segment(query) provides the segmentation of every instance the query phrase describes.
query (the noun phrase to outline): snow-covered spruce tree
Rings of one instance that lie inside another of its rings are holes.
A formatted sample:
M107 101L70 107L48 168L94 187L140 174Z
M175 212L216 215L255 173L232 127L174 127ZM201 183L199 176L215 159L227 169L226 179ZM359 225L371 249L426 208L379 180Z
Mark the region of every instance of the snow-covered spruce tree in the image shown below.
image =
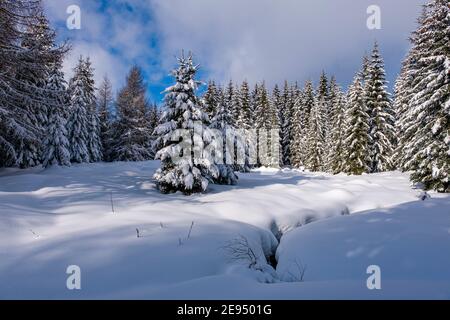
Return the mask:
M238 91L237 95L239 115L238 114L237 124L235 127L237 134L236 148L244 148L245 155L245 159L243 164L237 164L236 169L241 172L249 172L251 168L251 162L250 155L256 143L253 138L250 132L253 126L252 117L251 103L251 99L250 95L249 88L247 81L243 81ZM238 134L243 136L238 136Z
M239 115L237 123L237 128L247 130L251 129L252 125L251 116L252 118L251 109L251 101L248 82L247 81L243 81L238 94L239 106Z
M287 81L285 81L282 95L280 101L279 107L280 129L281 127L280 135L282 156L281 160L282 164L287 166L291 165L291 152L292 130L292 117L294 101L292 99L292 92Z
M102 150L103 148L101 144L101 126L98 112L97 108L95 88L94 73L90 59L87 57L85 61L82 70L82 80L84 88L84 98L87 104L88 126L88 141L87 148L88 146L89 156L90 162L98 162L103 159Z
M158 106L155 104L153 104L148 108L146 117L149 130L150 134L151 132L149 147L149 151L151 159L154 159L156 152L154 148L154 142L157 138L154 134L154 132L159 123L160 117L161 117L161 113Z
M216 136L215 139L220 139L221 141L214 140L210 143L214 144L216 155L222 159L216 165L218 169L218 176L212 179L217 184L233 185L237 183L238 179L237 175L234 172L234 166L228 161L236 159L231 159L230 155L232 152L231 148L234 148L234 144L227 143L227 133L232 134L236 129L233 125L233 117L225 101L225 97L223 95L221 99L217 99L218 104L216 107L216 113L212 119L209 128L220 131L220 136ZM244 148L244 146L239 146L237 147ZM241 165L245 167L245 164Z
M315 95L314 88L312 82L313 81L308 80L305 84L303 99L304 97L303 106L304 104L305 119L307 125L309 122L309 115L315 103Z
M60 63L55 63L49 72L49 77L47 81L48 99L48 110L46 126L46 136L43 143L43 166L48 167L53 165L70 166L70 159L69 142L67 138L66 121L65 116L67 112L68 104L66 85Z
M179 191L189 194L205 191L212 179L218 177L218 167L209 159L204 157L203 151L207 144L211 142L212 138L209 134L205 134L206 128L205 123L209 118L202 110L196 94L198 83L194 78L198 68L193 63L192 56L185 57L183 54L179 60L179 67L172 72L176 80L176 84L166 89L165 106L160 125L154 130L158 136L155 145L159 147L155 158L161 160L161 167L154 175L157 187L162 193L169 193ZM179 137L181 132L184 137Z
M324 155L325 139L323 127L324 123L324 117L326 106L326 102L323 96L321 99L316 101L310 112L307 134L306 145L306 151L307 151L305 164L307 168L314 172L320 171L324 171Z
M91 101L86 98L85 91L85 77L84 73L85 63L84 59L80 57L77 65L74 69L74 76L69 83L70 105L70 111L67 125L69 145L70 147L71 162L79 163L90 162L90 155L88 147L90 122L88 110Z
M209 81L207 90L205 93L203 98L204 110L206 112L210 119L216 114L216 109L219 103L219 99L217 87L214 81Z
M307 149L309 134L309 127L311 110L312 110L316 102L315 94L313 85L311 81L306 81L304 89L301 98L297 99L296 104L294 109L295 113L293 117L297 123L294 130L293 139L295 146L291 146L292 148L291 153L293 153L296 160L294 166L297 168L307 165L307 160L308 154Z
M360 80L363 87L364 88L369 78L369 72L370 64L371 62L369 57L366 52L363 57L362 61L362 65L361 69L359 73Z
M151 159L150 146L152 134L150 130L146 116L148 108L148 103L146 95L146 88L141 70L137 65L131 68L127 77L125 86L120 91L117 97L116 104L118 119L114 125L111 149L111 157L113 161L142 161Z
M47 106L46 102L48 93L45 89L50 65L60 57L59 49L54 47L55 39L55 32L50 27L49 22L45 16L40 1L36 1L36 6L30 13L31 22L27 22L24 28L25 31L19 45L26 50L32 53L30 57L21 63L18 67L15 78L19 85L23 83L22 90L24 91L21 100L17 106L25 111L22 121L26 122L29 126L34 127L38 139L34 141L29 141L26 139L22 139L17 142L18 156L18 163L21 168L25 168L35 166L40 164L42 159L42 142L45 135L44 130L46 126L47 116ZM42 52L49 52L55 49L54 56L49 60L38 60ZM33 96L39 99L32 99ZM35 67L37 63L40 67Z
M419 59L419 51L417 47L413 46L403 61L401 71L395 83L395 91L394 108L396 115L396 134L398 142L395 152L395 159L396 167L404 171L408 171L412 170L411 156L408 152L419 152L416 150L408 150L407 146L409 142L416 133L414 126L416 119L409 111L410 103L414 94L413 82L416 78L420 70L416 67ZM427 13L424 6L422 14L418 20L419 26L426 17ZM417 32L413 32L411 40L414 44L418 36Z
M225 94L225 102L227 106L227 108L230 112L232 119L233 125L235 125L237 121L237 116L239 112L239 106L237 105L236 90L235 88L232 80L230 80L227 86L226 86L224 94Z
M112 105L113 101L112 90L112 86L109 78L105 75L101 84L98 90L97 99L97 106L99 118L100 126L100 137L102 148L103 161L109 161L110 147L110 142L109 135L111 124L110 109Z
M258 103L259 91L259 87L258 83L255 83L255 85L250 95L250 109L252 128L255 129L256 129L256 111Z
M291 153L291 165L296 168L299 168L305 165L306 147L307 128L306 117L304 98L303 93L299 93L294 105L294 109L291 122L292 124L292 130Z
M280 139L279 143L280 147L280 164L281 166L290 164L290 156L289 146L284 144L283 130L284 116L284 109L285 105L283 104L283 100L278 85L276 84L272 92L271 101L273 108L277 111L278 125L277 125L280 129L280 133L279 137ZM284 156L287 151L289 154L286 158ZM289 135L286 140L290 142ZM285 149L286 146L289 149Z
M257 132L257 152L258 164L262 166L275 167L280 167L279 125L278 113L275 106L271 101L264 82L258 87L258 95L256 100L255 121Z
M344 172L353 175L360 175L364 173L368 173L370 169L368 165L369 161L369 144L370 140L369 131L369 117L366 106L364 102L364 93L360 77L358 74L349 88L348 93L346 111L346 117L345 138L344 142L345 146L345 160Z
M30 83L30 79L36 79L34 75L42 75L47 71L45 63L54 61L55 51L47 48L43 51L24 46L37 34L31 30L36 30L39 21L37 13L42 12L39 1L32 2L23 0L6 0L0 2L0 125L0 167L21 165L22 167L37 164L38 160L36 155L37 149L33 150L31 157L25 156L26 150L35 145L39 146L42 139L42 130L37 126L36 105L42 106L45 101L42 90L38 90L34 84Z
M322 113L321 117L322 121L321 128L322 126L322 134L324 138L323 153L322 157L323 165L322 170L326 171L330 170L329 169L328 165L330 156L329 151L331 150L331 146L328 145L329 140L330 122L329 124L331 107L329 101L330 97L329 88L329 81L325 71L322 71L320 78L319 83L317 90L317 101L322 101Z
M345 135L344 135L346 127L346 112L345 105L346 107L345 97L342 91L333 78L331 81L330 92L330 104L331 108L330 113L330 128L327 146L330 148L327 169L334 174L338 174L344 170L345 160Z
M321 74L320 77L319 84L317 90L317 99L325 101L327 104L329 97L329 89L328 82L329 84L328 78L324 70ZM327 112L329 111L327 110L326 110Z
M450 81L450 44L449 40L450 28L450 10L448 0L434 0L425 6L423 17L413 39L413 51L417 53L417 60L409 66L408 73L416 74L412 84L413 95L409 103L409 107L406 111L406 118L413 119L406 130L415 133L410 140L406 142L404 149L406 153L405 158L410 159L405 165L413 170L411 177L413 182L422 183L426 189L433 189L439 192L449 192L450 188L449 176L450 170Z
M379 172L388 171L393 169L393 163L392 159L393 153L393 144L395 133L395 118L394 113L390 99L389 94L386 89L386 84L384 66L383 60L380 55L377 42L375 43L372 54L368 70L368 78L365 83L364 90L365 101L370 119L370 134L371 138L370 147L370 161L369 166L371 172Z

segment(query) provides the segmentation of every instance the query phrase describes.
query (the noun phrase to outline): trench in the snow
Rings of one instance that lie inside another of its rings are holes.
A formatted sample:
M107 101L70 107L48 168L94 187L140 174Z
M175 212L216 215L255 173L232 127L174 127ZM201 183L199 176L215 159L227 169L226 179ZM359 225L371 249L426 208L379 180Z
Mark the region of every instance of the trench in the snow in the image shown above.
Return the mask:
M319 218L312 216L306 216L303 223L298 224L288 230L284 232L278 225L275 221L273 221L270 230L273 235L274 235L278 242L275 248L271 253L266 259L267 263L275 270L277 270L278 260L277 262L276 256L277 250L281 243L283 236L287 233L302 227L308 224L322 220L327 218ZM347 215L351 214L350 213L347 207L345 210L340 213L341 216Z

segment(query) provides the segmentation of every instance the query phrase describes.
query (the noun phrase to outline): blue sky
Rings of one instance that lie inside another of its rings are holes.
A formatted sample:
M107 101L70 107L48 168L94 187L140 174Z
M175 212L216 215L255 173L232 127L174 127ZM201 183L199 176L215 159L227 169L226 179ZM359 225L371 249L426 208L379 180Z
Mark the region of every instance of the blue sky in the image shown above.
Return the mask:
M408 38L425 0L245 0L44 0L47 12L58 33L60 39L70 39L74 49L65 61L65 69L68 75L80 54L90 56L96 69L97 82L106 74L111 78L116 92L122 86L127 72L134 63L140 65L144 70L151 99L159 103L162 98L161 92L173 81L168 74L176 62L175 56L183 49L194 51L196 62L201 65L200 79L205 81L211 78L223 83L232 78L238 82L246 79L252 83L263 80L270 86L287 80L302 83L310 78L316 82L323 68L328 74L334 74L344 89L350 83L355 73L360 68L362 54L370 52L374 39L379 42L386 65L388 79L392 85L399 70L401 61L409 48ZM70 30L66 28L67 6L77 4L81 10L81 30ZM368 5L378 5L381 10L381 30L370 30L365 26L368 16L366 12Z

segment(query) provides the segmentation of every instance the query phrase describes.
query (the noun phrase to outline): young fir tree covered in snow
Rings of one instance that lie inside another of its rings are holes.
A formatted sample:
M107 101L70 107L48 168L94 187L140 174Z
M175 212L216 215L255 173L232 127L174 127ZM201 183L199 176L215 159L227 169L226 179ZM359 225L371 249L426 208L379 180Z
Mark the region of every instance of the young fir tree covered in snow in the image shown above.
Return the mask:
M179 67L172 72L176 80L176 84L166 89L165 106L160 125L155 130L158 137L154 144L159 148L155 158L161 160L161 167L154 175L157 187L161 192L166 193L180 191L186 194L190 194L205 191L210 181L218 176L219 170L209 157L205 157L203 152L213 138L207 131L205 124L208 120L208 116L202 109L196 94L198 83L194 78L198 68L193 63L192 56L184 57L179 58Z
M133 66L128 74L125 86L121 89L117 97L116 106L118 114L118 119L113 127L112 140L110 155L113 161L142 161L152 159L150 148L152 133L150 130L147 119L148 102L146 96L146 88L141 70L138 66Z
M345 138L344 142L345 146L345 159L344 172L349 174L360 175L369 172L369 151L368 149L370 140L369 131L369 117L364 99L364 93L360 77L358 74L349 88L346 109L346 117L345 121L346 125L345 130Z
M50 70L47 82L48 97L49 99L46 129L46 136L43 143L43 166L46 167L54 165L66 166L70 166L70 159L69 142L67 138L66 121L65 116L67 112L68 102L65 82L60 63L55 63Z
M369 146L370 158L369 168L371 172L381 172L393 169L393 163L392 158L393 152L393 148L392 144L394 140L395 128L394 129L395 120L393 108L386 87L384 64L379 52L378 45L379 44L375 43L372 54L370 63L368 69L368 77L365 83L364 90L364 96L370 118L370 131L371 141Z
M404 136L411 136L411 140L401 139L402 147L405 153L404 158L408 159L404 166L413 171L411 177L413 181L423 183L426 189L432 189L442 192L448 192L450 188L449 175L450 169L450 52L449 36L450 32L450 10L448 0L434 0L425 6L423 15L419 21L419 27L412 37L413 47L404 71L408 75L414 75L412 81L406 82L408 87L412 88L412 94L407 96L407 107L401 109L401 119L405 121L403 133ZM397 99L403 99L405 95L401 93L397 95Z
M71 162L81 163L86 162L90 162L90 154L88 146L89 140L89 135L90 121L88 109L91 102L85 94L85 76L84 69L86 65L82 57L81 56L74 70L74 76L69 83L70 105L70 110L67 124L69 145L70 146Z

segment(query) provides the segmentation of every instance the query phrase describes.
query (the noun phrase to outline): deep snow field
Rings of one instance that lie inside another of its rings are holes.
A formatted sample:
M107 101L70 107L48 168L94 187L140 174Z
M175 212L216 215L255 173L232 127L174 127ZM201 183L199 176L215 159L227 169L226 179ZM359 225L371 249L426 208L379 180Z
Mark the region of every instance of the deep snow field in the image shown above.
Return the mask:
M70 168L32 169L28 170L0 169L0 299L315 299L390 299L411 298L450 299L450 196L430 193L431 199L420 200L421 191L412 188L406 174L395 172L354 177L300 172L296 170L260 169L248 174L239 174L240 180L237 186L210 186L208 193L188 197L181 194L163 195L156 190L151 178L159 162L151 162L77 165ZM258 263L249 269L247 261L237 259L229 250L236 247L236 239L246 239L257 257ZM81 269L81 290L67 290L66 285L66 267L77 264ZM381 290L369 290L365 282L369 276L365 271L372 264L381 268ZM266 256L277 260L276 271L266 262Z

